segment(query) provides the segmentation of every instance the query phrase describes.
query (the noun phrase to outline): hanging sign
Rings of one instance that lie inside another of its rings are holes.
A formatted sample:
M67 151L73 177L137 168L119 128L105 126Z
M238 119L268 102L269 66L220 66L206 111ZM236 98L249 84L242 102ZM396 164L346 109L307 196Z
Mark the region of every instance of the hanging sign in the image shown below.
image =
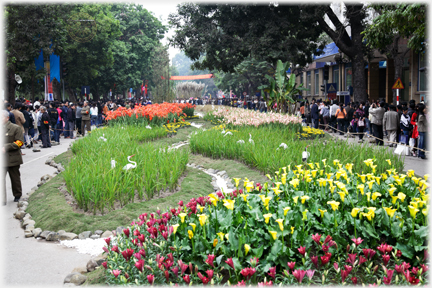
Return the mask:
M404 89L404 86L402 82L400 77L398 77L398 78L394 84L392 88L393 89Z

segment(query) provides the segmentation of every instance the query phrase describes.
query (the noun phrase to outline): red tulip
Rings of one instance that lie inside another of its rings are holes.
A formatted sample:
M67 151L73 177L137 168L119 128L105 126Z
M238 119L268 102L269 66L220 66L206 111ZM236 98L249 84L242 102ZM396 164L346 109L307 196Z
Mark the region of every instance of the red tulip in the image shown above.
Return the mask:
M344 265L345 270L349 273L352 271L353 267L348 265Z
M402 254L401 250L397 250L396 257L400 258L402 255Z
M311 236L313 240L314 241L319 245L320 243L321 235L317 233L317 234Z
M250 262L252 266L253 267L257 267L255 266L259 263L259 259L256 257L252 257L250 260Z
M395 270L399 273L404 273L404 269L405 271L404 266L403 264L399 265L395 265Z
M185 275L184 277L183 275L183 278L187 285L188 284L190 283L190 276L189 275Z
M119 251L118 246L114 246L110 249L114 252L119 253Z
M200 278L203 283L203 285L206 285L210 280L210 279L204 276L199 272L198 274L197 274L199 278Z
M103 248L102 248L104 252L109 253L109 252L108 248L104 246Z
M213 254L209 254L207 260L206 258L205 262L214 268L214 266L213 262L215 258L215 255Z
M106 261L102 263L102 265L106 270L107 268L107 262Z
M246 282L245 284L244 280L240 281L242 282L237 282L239 283L235 286L240 287L246 286Z
M144 234L140 234L138 237L139 241L142 243L146 242L145 241L145 235Z
M409 263L403 262L404 268L406 270L408 270L411 266Z
M206 272L208 276L209 279L211 280L213 278L214 272L213 270L207 270Z
M176 277L178 277L179 268L177 266L170 269L172 270Z
M324 245L323 243L322 248L323 252L328 252L329 248L329 246L328 245Z
M341 270L341 274L342 282L345 282L346 277L348 276L349 272L345 270Z
M335 270L338 270L338 263L336 262L335 261L333 265ZM323 263L323 265L324 265L324 264Z
M130 232L128 228L127 228L123 230L123 233L127 236L125 237L129 237Z
M419 268L415 267L414 266L411 270L411 272L412 274L417 275L419 271Z
M167 283L169 283L169 272L170 271L166 270L164 271L164 275L166 279Z
M332 237L329 235L325 238L324 243L325 244L326 244L332 240Z
M316 267L318 267L318 256L313 256L312 255L311 260L315 266Z
M354 264L354 263L356 259L356 255L358 254L348 254L348 259L345 261L352 264Z
M359 237L360 238L355 239L357 238L350 239L356 244L354 245L359 246L364 240Z
M294 269L296 262L288 262L287 264L290 269L293 270L294 270Z
M109 237L104 239L108 247L110 246L111 238Z
M267 273L268 275L274 279L275 279L276 273L276 266L273 267L272 266L269 270L269 273Z
M154 281L154 275L152 274L148 275L147 274L147 279L149 283L149 284L153 285Z
M359 256L359 265L360 265L368 260L362 256Z
M162 232L162 235L165 240L167 240L168 236L168 232L164 231L166 232Z
M422 264L420 265L422 268L422 274L428 271L428 269L429 269L427 265Z
M121 271L122 270L115 269L117 270L112 270L112 273L115 277L116 278L120 275Z
M142 255L139 253L134 253L134 257L138 259L139 260L141 260Z
M144 262L144 260L140 259L142 260L140 260L135 263L135 266L139 271L143 272Z
M306 275L306 271L302 270L294 270L292 273L295 278L296 278L299 283L302 283L302 281L305 275Z
M358 280L357 277L352 277L351 279L354 285L356 285Z
M387 266L388 263L390 259L390 255L385 254L387 255L382 255L383 261L385 266Z
M300 246L302 247L298 248L299 253L303 255L304 257L306 252L306 247L304 247Z
M133 233L134 236L139 236L140 235L140 231L137 229L135 229Z
M326 265L330 260L330 258L326 256L321 256L320 259L321 259L321 263L322 265Z
M178 205L182 207L184 205L182 200L181 199L178 203Z

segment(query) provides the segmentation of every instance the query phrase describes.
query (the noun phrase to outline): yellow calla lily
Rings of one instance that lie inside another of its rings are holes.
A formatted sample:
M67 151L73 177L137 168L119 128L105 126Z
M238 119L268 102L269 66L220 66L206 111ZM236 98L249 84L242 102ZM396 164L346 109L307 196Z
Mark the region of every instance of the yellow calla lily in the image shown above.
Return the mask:
M235 182L237 188L239 185L239 181L242 179L238 178L233 178L233 179Z
M372 190L373 183L376 181L374 180L370 181L367 182L369 189L370 190Z
M188 224L191 226L192 226L193 230L193 232L195 232L196 224L192 223Z
M336 159L334 160L333 161L333 165L336 166L339 162L340 161Z
M360 175L360 180L361 178L362 183L365 183L366 179L366 175L362 175L364 174Z
M398 209L392 209L392 207L383 207L383 208L387 213L390 218L392 218L397 210Z
M336 192L338 193L340 197L342 202L344 202L345 193L343 192Z
M285 217L290 209L290 207L286 207L282 210L284 211L284 215Z
M398 198L402 201L400 202L404 202L404 200L406 197L406 195L404 193L400 192L398 194Z
M192 239L194 235L194 234L192 230L188 230L188 233L189 239Z
M411 169L407 171L407 177L411 178L415 175L415 171Z
M390 159L386 159L387 162L391 167L392 163L391 165L391 160Z
M268 214L264 214L263 216L265 219L265 223L268 224L269 222L269 220L272 215L271 213L266 213Z
M302 212L303 216L302 220L307 220L307 214L308 210L306 209Z
M386 174L384 173L382 173L381 176L383 180L387 180L388 178Z
M311 163L306 164L311 168L309 169L314 169L314 165L315 164Z
M225 234L226 241L227 239L229 242L229 233Z
M375 215L375 213L376 207L367 207L368 211L368 214L369 212L372 216L373 219Z
M320 165L317 161L315 164L315 165L317 169L320 169Z
M204 226L205 222L206 222L207 216L206 214L198 214L199 221L201 226Z
M277 196L278 195L282 192L282 191L277 188L271 188Z
M181 222L184 223L184 220L187 215L186 213L179 213L181 214L177 214L181 217Z
M322 161L325 167L326 164L326 159L322 159L321 161Z
M315 178L317 174L318 170L311 170L312 177Z
M218 240L216 237L213 242L213 247L217 247L216 246L218 242Z
M357 190L358 188L363 196L364 194L364 186L365 185L361 184L357 186Z
M201 214L202 212L205 207L204 207L199 204L197 205L197 209L201 210L200 211Z
M268 180L272 180L272 177L268 174L264 175L270 179Z
M415 202L411 201L410 204L412 206L417 209L418 207L418 206L417 202Z
M173 226L172 224L173 230L173 234L176 234L177 230L180 225L178 224L174 224Z
M338 210L338 205L339 207L340 202L334 201L328 201L327 204L331 205L331 206L334 211L337 210Z
M291 226L291 234L295 233L294 232L295 227Z
M309 196L305 195L301 197L300 197L302 205L303 204L304 204L306 200L309 200L311 198Z
M326 210L317 209L320 211L321 217L324 217L324 213L328 211Z
M418 211L419 213L419 209L417 209L414 207L410 205L408 206L411 216L413 217L411 218L416 218L416 215Z
M367 197L367 201L369 202L370 200L371 192L367 192L369 193L366 193Z
M425 181L427 181L429 176L429 174L425 174L424 177Z
M223 204L227 209L232 210L234 209L235 200L224 199L223 202L225 204Z
M330 179L331 177L331 176L335 175L332 173L326 173L327 179Z
M251 247L249 246L251 245L245 244L244 243L245 253L245 257L247 255Z
M392 200L392 204L396 204L397 199L399 199L399 197L397 196L391 196Z
M353 174L352 173L353 164L351 163L347 163L345 166L345 167L349 172L349 173Z
M222 232L220 232L216 234L220 237L221 241L223 241L225 234Z
M285 220L282 219L277 219L276 221L279 225L280 230L283 231L284 231L283 221Z
M336 186L332 186L334 187L330 187L330 190L332 194L336 188Z
M379 193L378 192L374 192L372 195L372 200L374 200L375 201L377 197L383 196Z
M356 217L358 213L361 209L359 208L353 208L351 212L351 215L354 219Z
M396 192L397 188L393 187L389 189L388 190L389 194L392 196L394 192L395 190Z
M271 235L274 241L275 240L277 239L277 232L275 231L269 231L269 232Z
M422 209L422 212L424 216L427 216L428 214L429 209L429 205L426 205L426 208Z
M299 179L294 179L288 182L295 188L299 185L300 182Z

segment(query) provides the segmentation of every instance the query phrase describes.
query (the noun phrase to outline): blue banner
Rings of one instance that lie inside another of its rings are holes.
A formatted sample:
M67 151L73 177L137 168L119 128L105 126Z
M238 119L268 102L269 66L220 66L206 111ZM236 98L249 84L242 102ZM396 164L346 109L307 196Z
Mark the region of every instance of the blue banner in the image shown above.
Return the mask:
M58 56L53 54L51 55L50 56L50 81L52 82L55 77L60 83L60 56Z
M43 51L41 50L38 58L35 58L35 62L36 70L39 70L44 68L43 53Z

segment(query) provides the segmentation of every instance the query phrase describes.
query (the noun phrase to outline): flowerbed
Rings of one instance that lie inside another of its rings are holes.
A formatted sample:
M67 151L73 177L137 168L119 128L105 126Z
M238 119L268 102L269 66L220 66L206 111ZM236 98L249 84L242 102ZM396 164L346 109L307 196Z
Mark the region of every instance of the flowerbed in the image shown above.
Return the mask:
M314 139L320 137L324 137L325 134L323 130L312 128L313 127L304 126L306 127L302 127L301 131L297 132L297 135L298 139L303 140L310 139Z
M182 121L181 116L193 117L195 105L187 103L167 103L165 102L161 104L155 104L143 106L141 105L136 105L133 110L132 108L127 109L124 107L120 107L115 111L109 111L106 118L109 123L119 123L123 125L133 124L136 125L146 125L150 124L159 126L168 123Z
M321 142L317 139L313 141L299 141L297 135L297 129L310 129L310 128L293 125L280 126L278 125L271 125L259 127L224 125L222 129L214 130L198 131L191 136L190 143L190 148L193 153L202 154L208 157L216 158L235 159L243 162L265 173L270 173L278 169L283 166L302 162L302 153L309 144L307 150L310 154L308 162L319 162L324 159L338 158L342 162L352 162L358 171L366 170L367 166L362 162L372 156L375 157L376 169L377 173L384 173L387 168L385 159L390 159L398 171L402 170L403 166L403 162L399 156L386 149L380 149L378 153L375 147L362 147L360 150L358 145L342 141L328 141L328 143ZM232 128L232 133L222 133L230 130ZM287 147L282 147L284 143Z
M146 142L167 136L166 128L154 126L151 130L140 126L127 125L123 126L117 125L113 127L94 130L89 136L73 144L72 151L75 155L63 173L68 189L77 202L78 206L86 211L101 212L102 214L109 210L113 209L117 202L121 207L132 202L136 199L147 200L152 198L154 194L163 189L174 189L188 162L188 151L169 152L168 149L158 149L151 143ZM126 171L122 169L128 163L127 156L136 155L130 160L136 162L136 167ZM115 167L112 169L112 161L115 161Z
M271 125L277 124L284 125L299 124L303 121L300 117L293 115L270 112L266 113L262 113L258 111L250 110L246 109L230 108L224 107L208 113L212 114L204 118L206 119L215 121L216 120L222 120L226 124L230 124L236 126L251 126L258 127L264 125L273 124Z
M192 200L185 205L181 200L176 208L164 213L150 214L144 213L112 241L109 237L104 251L109 255L103 265L106 270L107 284L163 285L176 283L185 285L202 284L270 285L317 284L327 285L342 284L428 284L428 272L426 243L429 200L427 176L423 179L416 178L411 170L406 175L397 173L390 163L385 175L374 172L374 162L370 159L366 161L369 171L361 174L353 173L353 163L342 165L337 159L328 164L324 161L306 166L283 167L270 177L271 182L262 184L235 179L237 189L233 194L218 193Z

